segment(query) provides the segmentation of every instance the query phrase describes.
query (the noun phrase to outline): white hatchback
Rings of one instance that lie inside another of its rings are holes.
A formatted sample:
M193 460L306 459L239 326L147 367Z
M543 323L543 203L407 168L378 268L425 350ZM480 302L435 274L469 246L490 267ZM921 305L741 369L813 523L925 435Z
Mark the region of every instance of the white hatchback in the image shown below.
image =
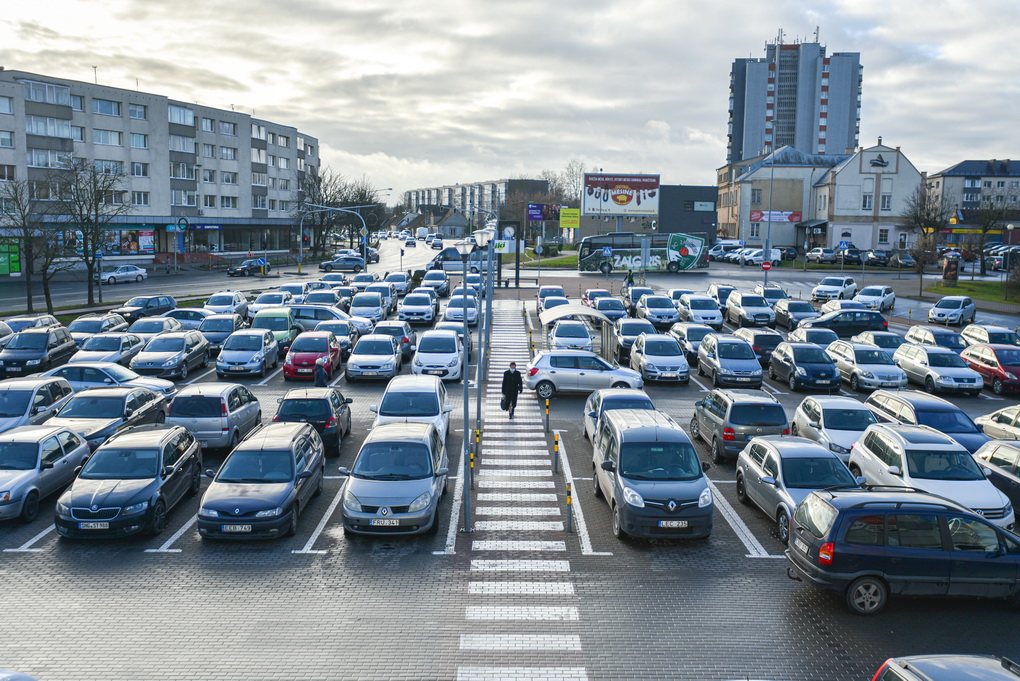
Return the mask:
M438 377L400 375L390 380L385 390L380 404L370 406L370 411L376 414L370 430L384 423L393 422L421 422L432 423L438 432L446 436L449 431L449 415L452 411L452 406L449 402L445 386Z
M436 376L442 379L459 380L463 379L463 350L456 332L449 330L430 330L423 333L418 341L411 365L412 374L418 375L422 374Z
M856 302L863 304L868 308L882 312L893 309L896 301L896 294L890 286L870 285L861 290L853 299Z

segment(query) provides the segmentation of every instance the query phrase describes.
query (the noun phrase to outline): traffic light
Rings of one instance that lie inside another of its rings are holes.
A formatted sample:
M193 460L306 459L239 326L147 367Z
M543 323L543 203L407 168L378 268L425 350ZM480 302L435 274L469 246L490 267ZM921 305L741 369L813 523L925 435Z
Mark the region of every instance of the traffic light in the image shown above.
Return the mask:
M304 246L308 246L310 241L308 236L303 236L302 238Z

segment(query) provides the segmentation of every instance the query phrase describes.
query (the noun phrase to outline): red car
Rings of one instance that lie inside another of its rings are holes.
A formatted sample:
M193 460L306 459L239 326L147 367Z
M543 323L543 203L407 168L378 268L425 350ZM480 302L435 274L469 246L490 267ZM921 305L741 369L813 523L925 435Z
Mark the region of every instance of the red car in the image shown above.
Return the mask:
M999 394L1020 391L1020 348L1012 345L979 343L970 346L961 351L961 356L968 366L982 375L986 386L990 386L994 393Z
M311 331L299 334L292 343L286 356L284 364L284 380L307 379L314 380L314 371L317 360L323 357L327 357L326 370L331 379L334 372L340 367L343 360L340 341L332 332L324 331Z

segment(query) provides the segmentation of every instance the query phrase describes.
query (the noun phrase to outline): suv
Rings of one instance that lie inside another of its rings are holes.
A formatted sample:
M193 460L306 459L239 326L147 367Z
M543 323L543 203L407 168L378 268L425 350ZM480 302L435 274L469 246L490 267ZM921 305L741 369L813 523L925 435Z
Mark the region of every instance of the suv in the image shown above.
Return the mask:
M39 314L20 315L6 319L5 323L13 334L23 330L31 328L43 328L53 326L61 326L61 323L52 315L39 313Z
M700 439L710 444L714 462L721 463L727 459L733 460L753 437L764 435L789 435L789 423L784 409L775 397L768 393L750 390L717 389L712 391L703 399L695 403L689 431L694 440Z
M791 331L799 327L800 323L806 320L817 318L819 316L817 312L810 302L801 300L781 299L774 304L773 308L776 318L776 325L785 327Z
M915 325L908 330L904 337L907 342L922 345L934 345L946 347L960 354L969 344L960 334L943 327L935 326Z
M689 322L711 326L717 331L722 331L723 319L722 313L716 300L708 296L695 294L686 294L680 297L677 307L681 321Z
M656 538L665 537L706 538L711 534L714 506L712 492L704 472L710 464L700 462L694 446L679 424L663 412L637 409L616 409L604 413L593 439L593 483L595 497L606 498L611 508L613 533L619 540L631 535Z
M1011 345L1015 346L1020 345L1020 334L1013 330L1001 326L981 324L971 324L964 328L961 332L962 337L971 345L982 343L991 344Z
M978 679L985 681L1018 681L1020 677L1020 665L1007 658L979 655L938 654L934 655L918 655L887 659L873 677L873 681L958 681L965 678Z
M922 384L927 392L963 392L971 396L977 396L982 392L983 379L980 373L970 368L962 357L950 349L937 346L924 346L905 343L894 352L893 359L906 374L908 379Z
M682 384L688 384L690 377L690 370L685 351L673 335L659 334L641 334L634 342L630 357L630 367L639 372L645 381L659 380L666 381L678 381Z
M277 413L273 418L273 422L298 422L307 423L313 426L322 441L327 456L339 456L344 436L350 435L352 425L350 404L354 401L350 398L345 398L337 387L293 389L287 392L283 398L278 399Z
M827 263L835 263L837 255L833 249L819 247L811 250L806 254L806 262Z
M176 300L172 296L161 295L157 296L137 296L130 299L121 307L111 310L112 313L120 314L127 322L131 323L142 317L157 317L178 307Z
M721 387L726 384L759 388L762 384L762 369L755 353L750 344L745 340L736 336L727 334L708 334L703 339L698 351L698 376L711 375L713 387Z
M759 362L763 368L768 367L771 356L776 347L784 340L782 335L776 331L766 328L740 328L735 331L733 335L739 338L746 340L751 346Z
M0 353L0 369L5 377L16 377L47 370L65 363L77 350L77 346L65 327L59 326L27 329L13 334Z
M588 393L601 388L643 388L643 381L639 373L630 369L611 364L592 352L573 350L540 351L527 365L524 378L524 385L529 389L534 389L541 400L549 399L558 392L581 392Z
M41 377L9 379L0 381L0 432L20 426L41 424L47 420L67 402L73 394L73 390L66 379L58 377Z
M834 299L851 299L856 295L858 288L856 283L853 277L832 276L823 278L812 290L811 295L812 301L819 302L824 302Z
M729 295L724 311L724 319L733 325L741 328L745 326L768 326L774 328L776 324L776 317L771 305L759 294L739 292L734 292Z
M374 429L381 424L392 422L420 422L431 423L444 438L449 434L450 420L449 415L452 411L446 388L441 379L435 376L404 375L393 378L387 385L379 405L370 405L370 411L376 414L370 430Z
M724 309L729 297L737 289L733 286L724 284L711 284L707 290L706 295L714 300L717 304L720 310Z
M834 489L811 492L798 506L791 522L791 542L785 553L790 565L787 576L823 589L842 593L851 611L862 616L881 612L890 594L1005 598L1015 600L1020 594L1020 544L1015 535L1001 530L973 512L945 498L914 489L866 487L862 489Z
M882 388L896 388L901 389L907 387L907 377L903 370L898 367L890 356L881 348L869 344L837 340L828 345L826 352L836 364L842 379L846 380L853 391L871 390Z
M118 314L110 313L88 313L77 318L68 325L67 329L78 348L89 338L100 333L110 333L127 331L128 325L127 321Z
M879 421L896 424L913 425L925 425L950 436L972 453L991 438L982 433L976 424L961 410L955 405L941 398L914 390L895 392L880 390L869 396L865 403L875 414Z
M205 447L233 449L250 431L261 424L262 412L257 398L244 386L232 383L211 382L183 386L171 402L166 422L186 427Z

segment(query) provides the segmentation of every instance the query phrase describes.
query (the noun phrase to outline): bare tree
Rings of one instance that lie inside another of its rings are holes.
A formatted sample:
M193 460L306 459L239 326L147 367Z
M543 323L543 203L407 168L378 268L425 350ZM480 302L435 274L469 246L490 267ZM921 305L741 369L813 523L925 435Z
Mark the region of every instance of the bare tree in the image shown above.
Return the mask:
M355 215L340 212L316 211L315 205L340 208L371 205L372 207L357 210L365 219L366 225L371 229L385 218L385 207L377 204L378 190L364 177L359 180L352 180L329 167L322 167L317 174L306 174L299 187L299 200L296 207L295 219L300 221L302 214L306 214L304 221L305 231L310 234L310 247L313 254L322 255L331 242L330 235L338 232L353 248L358 239L362 223Z
M19 243L21 254L22 275L25 282L26 308L29 313L34 312L34 268L37 255L37 243L40 238L41 227L40 203L34 198L29 182L25 180L0 181L0 227L15 237Z
M906 208L901 217L905 223L914 233L914 241L909 251L915 260L919 286L919 297L923 292L923 276L925 268L938 262L938 247L942 242L942 233L954 212L954 207L944 195L934 193L923 182L906 198Z
M987 237L991 231L1002 230L1007 222L1020 218L1020 208L1015 201L993 201L991 195L984 195L979 203L978 208L966 211L966 223L979 231L979 241L976 254L980 261L980 274L983 276L987 274L986 261L984 257L984 249Z
M580 159L572 158L566 165L561 173L560 182L564 189L565 198L564 203L573 208L580 207L581 194L584 186L584 174L587 172L594 172L594 168L590 171L586 171L583 163Z

